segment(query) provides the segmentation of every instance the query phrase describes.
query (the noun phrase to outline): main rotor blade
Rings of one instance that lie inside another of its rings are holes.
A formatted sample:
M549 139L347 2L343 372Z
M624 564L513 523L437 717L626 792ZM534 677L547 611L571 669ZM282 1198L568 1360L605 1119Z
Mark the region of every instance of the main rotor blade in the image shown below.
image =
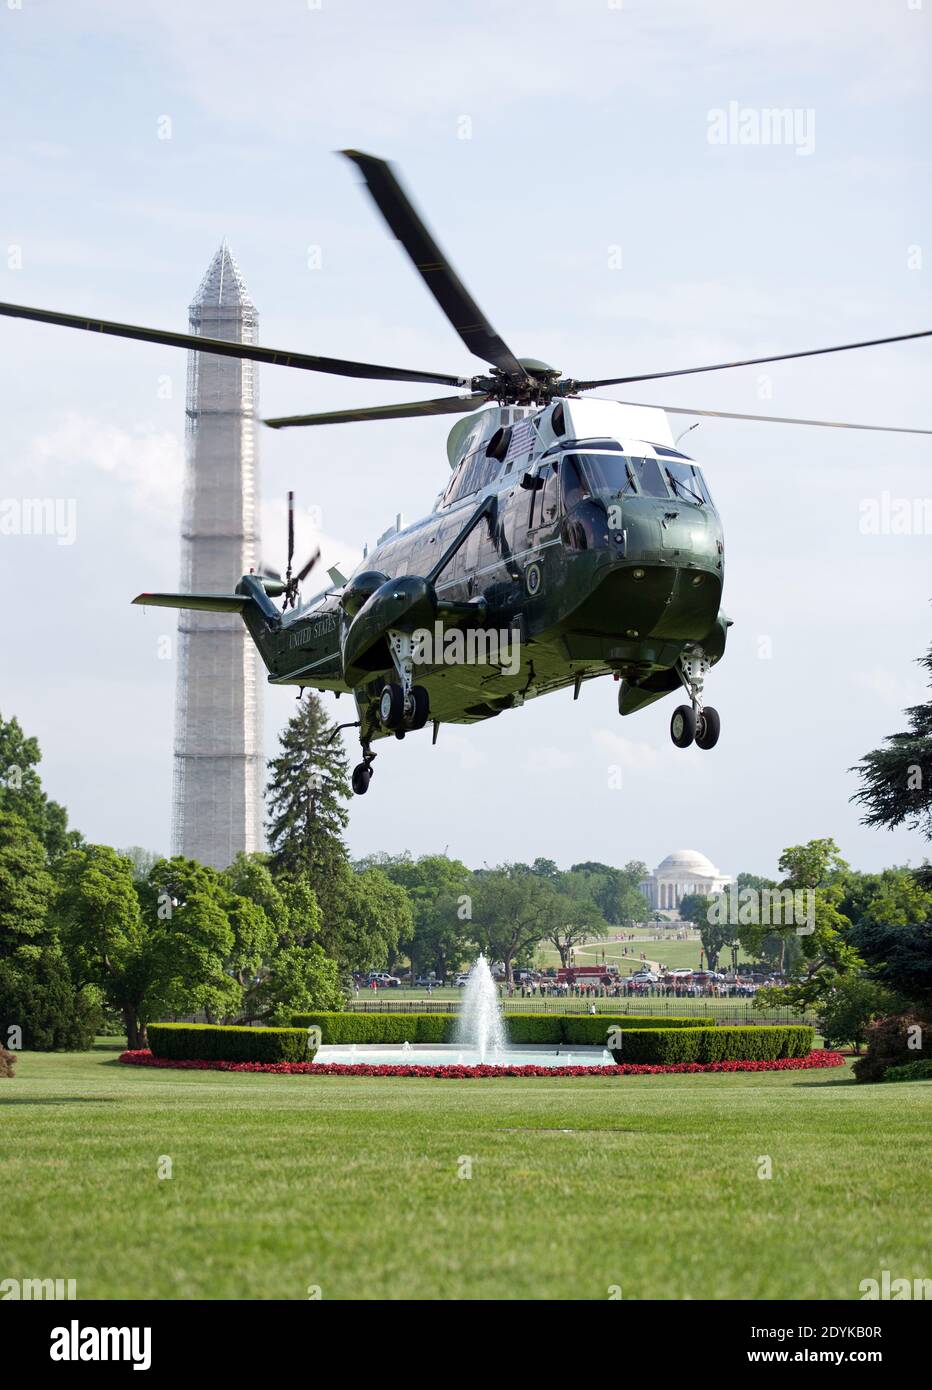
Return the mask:
M470 386L470 379L450 375L397 368L301 353L290 352L244 343L210 338L199 335L155 329L20 305L0 302L0 315L202 352L335 375L365 379L401 381L456 386Z
M311 426L451 414L466 414L477 409L489 399L485 393L462 397L448 397L383 406L267 419L263 423L275 429L297 426Z
M921 435L932 435L932 429L925 429L889 426L788 417L777 417L764 415L694 409L663 405L654 407L672 414L739 420L832 428L840 428L876 432L891 432ZM644 402L617 402L626 405L644 405Z
M583 391L605 386L631 383L728 369L753 365L758 365L840 352L912 340L932 336L932 329L916 332L822 348L748 359L737 360L685 369L627 376L620 378L593 380L575 383L575 389Z
M342 150L342 154L355 163L361 172L371 195L394 235L401 242L428 288L467 348L477 356L509 374L526 377L524 369L482 312L459 278L401 185L389 162L354 150Z

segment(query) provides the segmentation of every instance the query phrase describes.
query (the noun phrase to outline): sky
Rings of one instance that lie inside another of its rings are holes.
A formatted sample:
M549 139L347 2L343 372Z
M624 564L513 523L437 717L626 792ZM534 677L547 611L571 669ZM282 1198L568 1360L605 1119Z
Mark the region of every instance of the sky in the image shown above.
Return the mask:
M672 368L932 328L928 291L932 0L704 0L263 0L3 0L0 4L0 299L184 330L189 302L221 238L228 238L260 315L260 340L267 345L467 375L482 368L462 347L336 149L355 147L392 160L472 293L514 350L581 378ZM622 721L610 679L544 698L481 725L381 743L372 788L350 806L350 852L448 852L475 866L519 859L658 863L673 848L699 848L725 872L774 873L783 847L830 834L857 868L920 861L928 848L917 833L870 831L859 823L852 764L905 723L901 709L925 697L917 659L929 646L930 438L706 420L688 435L725 523L728 649L705 689L723 721L715 752L674 749L668 734L672 698ZM137 591L178 587L185 354L0 318L0 500L43 497L60 519L41 535L0 534L3 629L0 710L40 739L44 785L90 840L168 851L175 671L172 615L129 606ZM263 555L281 565L288 487L299 495L299 552L320 541L325 564L350 568L396 515L423 516L447 478L446 421L433 419L262 434ZM622 397L654 404L932 428L927 341L652 384ZM413 399L420 387L348 380L262 367L261 413L275 415ZM270 689L265 697L266 754L293 710L293 693ZM789 111L789 122L771 129L761 112Z

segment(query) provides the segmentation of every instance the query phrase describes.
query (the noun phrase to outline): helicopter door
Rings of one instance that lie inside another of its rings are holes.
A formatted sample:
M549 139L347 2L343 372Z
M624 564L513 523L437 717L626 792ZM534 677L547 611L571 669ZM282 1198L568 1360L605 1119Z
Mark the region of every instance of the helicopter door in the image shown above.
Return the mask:
M540 545L550 539L559 524L560 515L559 492L559 482L556 462L548 462L539 469L538 478L541 485L530 493L531 498L528 525L528 545Z
M542 486L532 491L527 541L528 554L525 559L525 586L531 596L557 582L561 556L560 535L561 510L559 492L558 463L554 461L543 464L538 473Z
M464 579L468 597L472 597L477 592L479 583L477 573L479 566L480 534L485 522L480 522L469 535L463 546L464 560Z

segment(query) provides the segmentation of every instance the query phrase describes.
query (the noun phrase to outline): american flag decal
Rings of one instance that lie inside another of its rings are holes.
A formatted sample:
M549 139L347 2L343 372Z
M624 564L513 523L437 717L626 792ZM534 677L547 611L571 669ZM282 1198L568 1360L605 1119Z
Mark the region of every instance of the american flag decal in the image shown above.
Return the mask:
M506 458L510 459L528 452L532 448L535 438L533 423L531 419L526 419L516 423L513 427Z

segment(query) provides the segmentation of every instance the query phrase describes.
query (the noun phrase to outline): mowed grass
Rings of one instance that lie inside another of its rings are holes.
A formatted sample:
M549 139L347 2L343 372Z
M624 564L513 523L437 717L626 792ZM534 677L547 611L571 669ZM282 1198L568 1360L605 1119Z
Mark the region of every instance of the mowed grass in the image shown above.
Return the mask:
M575 960L578 965L601 964L604 956L605 963L616 965L623 976L642 968L641 955L643 951L646 960L659 963L667 969L689 968L695 970L700 969L701 938L694 932L687 941L672 939L655 940L649 933L639 933L634 941L611 941L580 945L575 948ZM538 954L544 966L559 966L559 954L551 948L542 948ZM723 952L719 964L719 969L731 968L731 949ZM745 962L748 958L744 950L739 950L738 963Z
M14 1080L0 1082L0 1157L4 1169L0 1277L75 1277L80 1298L197 1298L304 1299L313 1285L328 1299L603 1299L619 1284L625 1298L857 1299L859 1281L889 1268L895 1277L929 1275L931 1083L857 1087L846 1070L728 1075L465 1081L290 1077L139 1069L120 1065L114 1049L82 1054L21 1054ZM162 1156L172 1160L172 1178L157 1178ZM772 1160L772 1179L757 1176L763 1155Z

